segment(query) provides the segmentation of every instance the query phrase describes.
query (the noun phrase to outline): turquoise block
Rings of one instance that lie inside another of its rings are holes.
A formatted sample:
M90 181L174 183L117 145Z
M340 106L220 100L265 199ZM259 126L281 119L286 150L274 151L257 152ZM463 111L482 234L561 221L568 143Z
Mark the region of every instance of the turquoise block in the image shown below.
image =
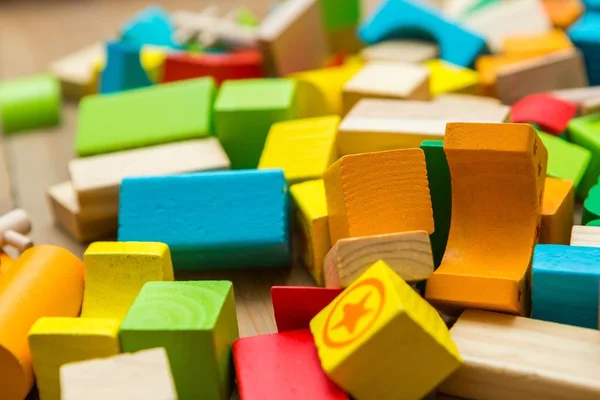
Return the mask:
M99 83L99 92L103 94L114 93L144 87L152 86L153 82L149 78L141 65L140 54L141 47L127 42L119 41L107 43L106 47L107 59L106 64Z
M486 43L484 38L461 26L458 22L448 20L432 7L409 0L386 0L377 10L361 27L359 33L362 40L368 44L373 44L391 38L416 38L431 37L438 42L440 49L440 57L445 61L465 67L471 66L478 54L486 50Z
M121 183L118 239L122 241L136 241L163 242L169 245L172 253L173 265L176 270L201 270L217 268L277 267L289 265L289 196L286 182L282 169L267 170L246 170L153 177L143 177L126 179Z
M121 32L122 38L140 46L147 44L170 47L179 49L183 47L173 40L174 26L168 13L161 6L149 6L135 15L122 27Z
M588 11L576 22L568 28L568 34L575 47L579 49L583 55L585 65L590 86L600 85L600 13L596 11ZM593 3L600 6L600 0L595 0ZM588 1L590 4L593 1Z
M532 318L565 324L596 329L598 328L598 312L600 272L600 248L582 247L572 247L564 245L536 245L534 253L532 275Z

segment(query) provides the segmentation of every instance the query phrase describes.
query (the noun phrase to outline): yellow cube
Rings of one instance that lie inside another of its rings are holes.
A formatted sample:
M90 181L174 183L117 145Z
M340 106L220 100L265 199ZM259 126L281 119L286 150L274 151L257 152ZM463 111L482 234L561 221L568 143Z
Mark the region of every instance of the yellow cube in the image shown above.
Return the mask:
M482 91L481 79L479 73L476 71L446 62L438 59L425 62L424 64L430 71L430 89L433 96L448 93L456 93L480 95Z
M322 367L328 376L342 388L356 398L361 400L400 399L422 399L461 365L462 360L445 324L435 309L420 296L382 260L374 264L330 304L311 320L310 327L314 337Z
M321 178L329 166L336 161L337 156L335 143L337 131L340 120L340 116L323 117L286 121L273 124L268 134L258 167L259 169L282 168L286 178L290 184L312 179Z
M294 215L295 228L293 236L292 251L295 258L300 258L319 286L324 286L324 259L331 246L329 234L327 205L323 180L312 180L290 186L290 190L296 209Z

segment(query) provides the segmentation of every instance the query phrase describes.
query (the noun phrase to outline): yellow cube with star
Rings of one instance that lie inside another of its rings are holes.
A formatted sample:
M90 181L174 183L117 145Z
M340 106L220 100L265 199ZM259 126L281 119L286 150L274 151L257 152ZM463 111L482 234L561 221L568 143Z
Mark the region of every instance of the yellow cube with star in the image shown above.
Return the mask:
M477 71L450 63L439 59L426 61L424 64L430 71L430 86L431 94L434 96L447 93L456 93L478 95L482 94L483 90L481 82L481 76Z
M335 143L338 126L340 121L340 116L328 116L324 117L312 118L280 122L272 125L267 137L259 162L258 169L282 168L287 181L291 184L313 179L321 178L330 165L337 160L337 156Z
M462 360L445 324L435 309L406 283L382 260L374 264L332 302L311 320L310 325L323 369L330 378L355 398L363 400L396 399L421 399L442 382L462 364Z

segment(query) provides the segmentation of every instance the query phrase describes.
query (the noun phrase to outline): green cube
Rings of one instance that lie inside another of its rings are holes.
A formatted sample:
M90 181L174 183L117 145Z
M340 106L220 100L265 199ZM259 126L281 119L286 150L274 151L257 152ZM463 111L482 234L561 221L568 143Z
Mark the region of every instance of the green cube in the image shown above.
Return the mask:
M577 194L581 197L586 197L588 192L595 184L600 174L600 114L592 114L572 119L568 125L568 130L571 141L580 146L587 149L591 152L591 159L588 167L577 189ZM564 159L566 164L577 162L574 158Z
M322 13L326 32L335 32L349 28L357 25L359 22L361 14L361 1L357 0L320 0Z
M270 128L273 123L298 118L297 103L297 83L290 79L249 79L226 81L222 86L215 104L215 124L216 134L229 157L232 169L251 169L257 167Z
M187 281L185 282L150 282L144 285L121 325L119 335L123 352L132 352L159 347L165 348L168 356L176 389L180 400L194 399L215 400L230 399L233 385L232 342L239 337L234 296L232 283L228 281Z
M198 78L107 95L99 95L87 97L80 103L79 120L76 136L76 153L81 157L137 148L178 141L206 137L212 134L212 109L216 88L212 78Z

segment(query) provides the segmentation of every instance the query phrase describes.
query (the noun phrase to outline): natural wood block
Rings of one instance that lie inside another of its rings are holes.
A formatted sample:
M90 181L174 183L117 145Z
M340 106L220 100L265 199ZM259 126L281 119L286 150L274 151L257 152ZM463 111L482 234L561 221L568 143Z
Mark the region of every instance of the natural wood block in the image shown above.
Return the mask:
M36 380L41 400L61 400L61 393L59 371L61 366L68 363L112 356L120 353L118 334L120 321L112 319L90 318L70 318L46 317L38 319L29 332L28 337Z
M511 109L511 122L520 123L529 123L537 125L544 131L555 135L559 135L565 131L570 120L577 115L577 104L569 102L545 93L539 93L526 96L513 105Z
M267 16L261 23L259 30L259 40L264 59L266 69L268 73L278 76L284 76L294 72L322 68L327 58L327 40L325 34L321 6L317 0L291 0L279 6L271 12ZM297 51L300 47L304 51Z
M592 154L588 149L566 141L558 137L538 131L538 135L547 149L548 153L548 175L556 178L569 180L573 182L579 195L581 188L580 184L589 165Z
M188 281L186 282L149 282L143 287L122 324L119 334L123 352L133 352L162 346L167 352L175 385L180 399L189 399L223 400L231 398L233 367L231 361L231 347L234 340L238 338L238 330L232 282L225 281Z
M584 8L581 0L543 0L543 4L547 14L555 27L566 29L578 19L584 11Z
M600 248L557 245L538 245L535 249L532 271L532 318L548 321L594 329L598 329L598 308L600 268L597 262L600 252Z
M292 286L273 286L270 291L273 308L273 313L278 332L291 331L301 329L308 329L310 320L335 299L342 291L342 289L325 288Z
M145 283L151 281L174 280L170 251L167 245L163 243L141 242L97 242L90 245L84 253L85 277L85 285L81 316L87 318L110 318L119 320L123 319Z
M381 61L375 61L367 64L350 79L344 86L342 97L343 109L343 115L347 114L358 101L364 98L383 98L413 100L429 100L431 96L429 85L429 71L425 67L408 63L404 63Z
M379 61L419 63L439 57L439 49L437 44L422 40L408 39L400 39L398 40L387 40L364 48L360 53L363 58L369 62Z
M587 225L588 226L573 225L571 233L570 246L594 247L600 247L600 227Z
M524 315L528 312L528 283L529 267L534 245L538 242L547 160L547 150L531 125L517 124L448 123L444 148L451 174L452 204L450 231L445 255L440 266L427 281L426 296L429 301L451 313L466 308L480 308Z
M184 141L107 154L71 160L68 165L73 187L76 192L80 209L85 211L96 208L112 207L116 216L118 212L119 188L123 178L131 177L166 175L211 170L229 169L230 165L229 160L217 139L211 138Z
M581 102L580 106L580 110L582 115L588 115L586 114L596 113L600 111L600 96L595 96L597 97L592 97Z
M568 36L563 30L556 29L554 30L535 34L513 35L504 38L502 43L503 53L509 55L515 54L532 55L542 55L574 47Z
M422 298L382 260L374 264L329 305L313 318L310 324L323 369L329 377L352 396L361 399L387 399L391 398L420 399L426 395L461 365L461 358L443 321L435 309ZM386 364L380 364L379 359L386 359ZM386 365L395 365L392 372ZM419 356L427 353L427 357Z
M588 167L585 172L581 180L577 193L580 197L585 198L592 187L597 184L598 178L600 175L600 143L597 137L597 130L600 125L600 121L595 114L592 114L572 119L569 123L568 128L569 138L573 143L582 147L588 150L591 156Z
M586 86L588 87L583 87L568 89L557 90L550 93L554 96L562 99L566 101L574 102L581 106L583 102L591 98L600 97L600 86Z
M108 358L65 364L60 369L61 400L103 400L107 399L118 400L128 400L136 398L142 398L148 400L177 400L177 395L173 382L166 352L162 347L130 354L122 354Z
M575 197L574 192L574 186L572 181L547 177L545 182L542 206L542 213L541 228L539 242L543 244L563 244L568 245L570 241L573 218Z
M473 70L446 62L438 59L425 62L424 65L430 70L430 88L432 96L448 93L458 93L479 95L482 91L480 83L479 73Z
M510 65L532 58L532 56L525 54L501 55L496 54L492 55L482 55L478 57L475 63L475 68L480 75L481 82L483 86L484 95L488 96L497 97L497 90L496 83L498 72L504 67Z
M290 193L295 206L294 217L294 230L292 238L292 254L294 259L300 259L313 277L318 286L324 286L325 282L323 265L325 256L331 247L329 231L327 205L324 182L320 179L297 184L290 186Z
M599 371L592 367L600 355L600 332L588 329L579 328L531 319L477 310L466 310L449 332L464 360L464 365L441 385L440 392L464 398L475 398L485 400L503 400L508 398L518 400L537 400L548 399L565 400L574 399L589 400L596 399L600 394Z
M581 54L577 49L572 48L526 60L503 67L498 72L496 80L498 98L505 104L512 104L529 94L584 86L588 85L586 71Z
M344 156L329 168L324 177L327 203L329 228L332 246L343 238L367 236L415 230L423 230L433 233L433 217L429 192L424 154L421 149L402 149L383 152L361 154Z
M0 275L0 348L0 391L3 400L23 400L32 387L34 380L29 346L27 340L27 334L32 325L41 317L50 316L62 316L73 317L79 314L83 293L83 263L69 251L55 246L39 245L25 251L6 272Z
M329 116L280 122L272 125L267 136L264 147L258 165L258 169L266 169L281 168L289 184L321 178L329 166L338 159L335 144L340 116Z
M379 260L383 261L405 281L410 282L425 280L432 274L434 269L433 258L429 234L425 231L409 231L396 233L340 239L328 253L325 259L325 274L326 286L330 288L344 288L349 286L372 265Z
M99 42L94 44L62 58L52 63L49 67L51 72L60 79L63 94L67 97L78 99L82 97L96 93L97 89L97 77L95 76L93 67L96 62L104 57L105 53L105 48L104 43Z

